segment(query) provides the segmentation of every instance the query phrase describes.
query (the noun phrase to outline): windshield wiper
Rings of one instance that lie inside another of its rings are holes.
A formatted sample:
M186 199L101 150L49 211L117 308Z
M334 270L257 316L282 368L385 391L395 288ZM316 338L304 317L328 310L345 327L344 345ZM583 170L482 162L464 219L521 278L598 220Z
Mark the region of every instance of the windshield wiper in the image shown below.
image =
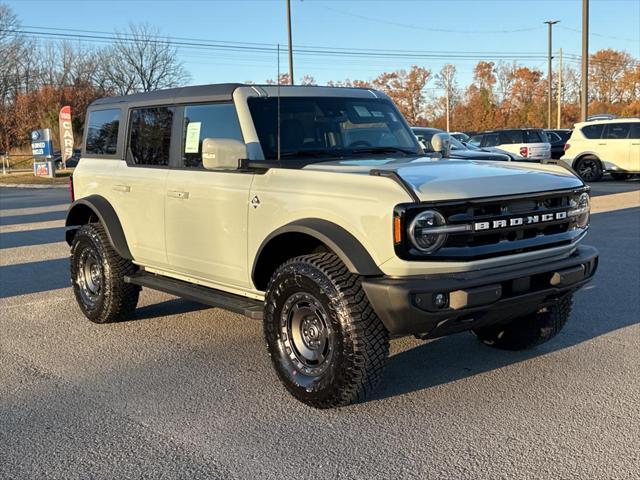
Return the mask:
M280 157L305 157L303 156L320 157L324 156L333 157L340 157L344 156L344 151L336 151L321 149L302 149L293 151L281 152Z
M351 150L353 151L349 152L353 154L357 154L364 153L362 154L371 153L403 153L409 155L418 155L418 152L404 148L399 147L385 146L379 146L377 147L370 147Z

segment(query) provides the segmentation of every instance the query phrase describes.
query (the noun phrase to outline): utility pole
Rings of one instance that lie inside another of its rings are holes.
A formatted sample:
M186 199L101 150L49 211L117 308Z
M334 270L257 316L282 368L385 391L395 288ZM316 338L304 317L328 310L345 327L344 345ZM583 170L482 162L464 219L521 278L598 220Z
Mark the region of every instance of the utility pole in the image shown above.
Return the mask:
M286 0L287 19L288 27L288 51L289 71L289 75L290 85L294 85L293 57L292 44L292 34L291 17L291 13L290 0Z
M548 98L547 125L549 129L552 128L552 62L552 26L560 21L557 20L544 21L548 26Z
M448 133L450 130L450 102L449 91L449 87L448 84L446 90L445 88L446 94L446 129Z
M562 53L562 48L559 48L559 61L558 84L557 107L557 128L560 129L561 127L561 116L562 94L563 60Z
M583 0L582 5L582 51L581 74L581 122L587 121L588 113L588 58L589 14L589 0Z

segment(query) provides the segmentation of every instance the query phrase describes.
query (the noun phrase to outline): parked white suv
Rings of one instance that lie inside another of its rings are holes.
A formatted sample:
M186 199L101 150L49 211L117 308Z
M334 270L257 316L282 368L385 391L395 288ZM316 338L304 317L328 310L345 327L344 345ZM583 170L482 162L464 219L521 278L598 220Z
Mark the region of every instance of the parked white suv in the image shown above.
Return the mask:
M483 148L490 147L496 147L521 156L528 160L545 160L551 158L551 146L545 133L542 129L525 128L521 129L505 129L482 132L473 136L469 142L472 145Z
M571 136L565 146L565 153L559 161L574 169L585 181L596 181L600 180L604 172L609 172L615 179L622 180L628 178L633 173L640 173L640 118L616 118L618 119L590 121L576 124Z

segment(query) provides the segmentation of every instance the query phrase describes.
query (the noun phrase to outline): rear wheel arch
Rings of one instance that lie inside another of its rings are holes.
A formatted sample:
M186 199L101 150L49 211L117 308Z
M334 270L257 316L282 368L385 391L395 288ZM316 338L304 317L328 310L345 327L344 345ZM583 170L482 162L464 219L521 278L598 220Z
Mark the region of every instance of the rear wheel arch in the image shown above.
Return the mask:
M112 246L119 256L125 259L132 260L132 256L127 243L123 228L115 210L106 198L99 195L92 195L82 198L74 202L68 211L65 223L66 230L65 235L65 239L70 246L78 229L85 224L98 222L103 225L109 241Z
M281 264L290 259L302 255L323 252L334 253L345 265L350 272L364 276L380 276L382 273L375 262L362 244L354 236L341 226L325 220L310 218L296 221L279 228L269 235L263 242L258 250L254 260L251 275L252 281L258 290L265 291L272 275Z

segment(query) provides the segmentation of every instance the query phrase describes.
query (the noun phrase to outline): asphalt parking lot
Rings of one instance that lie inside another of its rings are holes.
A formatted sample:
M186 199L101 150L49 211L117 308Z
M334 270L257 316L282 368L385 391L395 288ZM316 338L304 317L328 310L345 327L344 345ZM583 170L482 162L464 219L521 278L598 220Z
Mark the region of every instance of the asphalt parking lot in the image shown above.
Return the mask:
M259 322L145 289L135 320L100 327L83 318L74 300L68 277L68 248L62 237L68 191L0 188L0 478L241 478L361 478L508 479L521 478L632 479L640 470L640 181L624 182L605 181L594 185L592 228L587 242L599 248L602 260L595 281L577 295L572 319L555 340L531 351L515 353L491 350L466 333L426 343L410 338L392 340L392 354L382 387L371 401L337 410L317 411L294 401L278 383L266 354Z

